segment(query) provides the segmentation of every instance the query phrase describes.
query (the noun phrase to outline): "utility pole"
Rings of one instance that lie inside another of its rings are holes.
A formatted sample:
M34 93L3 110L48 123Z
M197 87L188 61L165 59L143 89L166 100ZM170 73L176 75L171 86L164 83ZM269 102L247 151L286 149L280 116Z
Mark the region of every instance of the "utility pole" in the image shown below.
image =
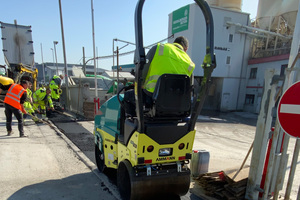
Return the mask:
M115 61L114 63L115 59L114 61L115 56L114 45L114 41L118 40L117 39L113 39L113 49L112 47L113 52L112 57L113 55L113 69L112 67L113 74L113 78L114 76L114 69Z
M62 36L63 50L64 59L65 71L65 78L66 82L65 80L66 86L66 104L67 110L68 108L70 111L69 98L68 79L68 75L67 62L66 57L65 42L64 37L63 20L62 15L61 0L59 0L60 17L61 25L61 32Z
M96 66L96 60L95 45L95 40L94 25L94 15L93 0L91 0L91 4L92 20L92 28L93 44L93 52L94 68L95 84L95 98L99 97L98 96L97 85L97 81Z
M55 56L56 62L56 75L60 75L58 73L58 66L57 59L56 46L58 43L58 41L53 41L54 45Z
M50 48L52 52L53 62L53 66L55 66L54 53L54 49L52 48ZM51 73L51 75L52 75L52 74Z
M116 51L117 55L117 93L119 90L119 49L117 45L117 53Z
M83 51L83 70L85 76L86 74L86 69L85 56L85 49L86 48L82 47Z
M43 75L44 85L45 83L45 69L44 65L43 56L42 43L40 44L41 46L41 51L42 63Z

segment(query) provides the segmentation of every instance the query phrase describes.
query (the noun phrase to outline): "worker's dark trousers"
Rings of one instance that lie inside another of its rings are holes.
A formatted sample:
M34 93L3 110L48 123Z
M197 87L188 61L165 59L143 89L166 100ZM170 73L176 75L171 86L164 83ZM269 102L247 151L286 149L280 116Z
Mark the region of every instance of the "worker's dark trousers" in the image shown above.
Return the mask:
M6 122L6 127L7 131L11 131L12 129L12 114L14 114L18 121L18 128L20 135L20 136L24 135L23 125L23 121L22 112L18 109L17 109L12 106L8 104L5 104L5 108Z

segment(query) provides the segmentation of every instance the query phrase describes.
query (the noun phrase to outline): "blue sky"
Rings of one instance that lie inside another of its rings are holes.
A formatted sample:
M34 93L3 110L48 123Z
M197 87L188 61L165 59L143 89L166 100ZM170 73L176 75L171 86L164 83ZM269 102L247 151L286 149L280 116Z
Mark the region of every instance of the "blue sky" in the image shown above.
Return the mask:
M35 62L42 63L41 48L41 43L43 48L43 58L44 62L53 62L53 56L51 48L53 48L53 41L59 41L56 47L58 62L63 63L63 54L61 29L58 0L10 0L1 2L1 8L0 21L13 24L15 19L19 25L32 25L32 35L34 43ZM111 0L107 1L101 0L94 0L94 8L95 38L98 56L112 55L112 42L114 38L134 43L134 13L137 0ZM68 63L78 64L82 63L82 47L85 47L85 54L88 60L93 56L92 26L91 7L91 0L61 0L62 4L63 20L66 49L66 58ZM144 41L144 45L148 45L167 37L168 27L168 14L181 7L194 2L191 0L178 0L174 1L168 0L146 0L144 6L143 13ZM251 19L255 18L257 9L258 0L243 0L242 11L250 14ZM109 69L112 64L112 59L98 60L98 67ZM127 64L132 62L132 55L120 57L120 64ZM129 51L134 49L134 46L130 45L119 51L120 53ZM2 50L0 53L0 64L5 64ZM117 42L115 46L123 47L125 43ZM90 62L87 64L94 64Z

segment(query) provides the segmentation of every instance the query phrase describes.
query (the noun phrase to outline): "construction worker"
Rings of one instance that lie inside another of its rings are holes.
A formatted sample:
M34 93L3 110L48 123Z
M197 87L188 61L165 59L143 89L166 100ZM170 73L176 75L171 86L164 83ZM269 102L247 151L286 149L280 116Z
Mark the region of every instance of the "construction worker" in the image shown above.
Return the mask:
M146 105L146 107L151 107L152 103L152 95L154 91L157 81L160 76L164 74L183 74L191 77L194 69L195 65L190 58L186 52L188 49L188 41L185 37L181 36L175 39L173 43L161 44L159 43L151 48L147 54L146 59L148 61L144 66L142 73L142 84ZM125 111L131 115L135 115L135 98L133 90L129 90L125 92L124 101L125 103L125 107L129 108Z
M181 74L188 75L190 78L196 65L192 61L189 56L186 52L188 49L189 44L187 39L182 36L175 38L174 43L161 44L159 43L155 46L151 48L147 54L147 59L149 62L145 64L142 74L142 79L144 80L143 87L144 91L147 95L151 96L154 91L158 78L163 74Z
M49 85L49 86L51 90L51 97L53 101L55 101L59 102L60 94L61 96L62 90L59 88L61 87L61 83L64 77L62 76L64 75L58 75L60 76L54 75Z
M54 110L53 101L52 103L51 94L51 90L50 88L46 88L42 87L44 88L40 88L35 92L33 94L33 109L36 111L38 111L39 106L40 108L40 113L42 114L42 118L46 118L46 106L48 103L50 107L53 111Z
M32 83L30 82L28 82L28 88L26 89L27 93L27 97L25 102L24 103L24 108L28 114L32 116L32 120L36 122L37 120L38 122L38 118L36 117L34 112L35 112L32 106L33 105L32 96L32 90L31 92ZM23 115L24 121L27 117L27 115L25 114Z
M12 128L12 113L17 118L18 122L18 128L20 136L21 137L26 137L28 136L24 134L23 123L23 118L22 113L27 114L27 113L24 108L24 103L27 97L27 93L26 90L28 86L28 81L24 80L21 80L21 84L15 84L15 83L8 85L1 85L1 89L4 90L8 90L7 92L4 100L5 106L6 124L7 134L9 137L12 133L13 135Z
M3 88L7 88L5 87L14 83L13 79L3 76L0 76L0 95L2 91L2 90L6 90L8 89L1 89Z

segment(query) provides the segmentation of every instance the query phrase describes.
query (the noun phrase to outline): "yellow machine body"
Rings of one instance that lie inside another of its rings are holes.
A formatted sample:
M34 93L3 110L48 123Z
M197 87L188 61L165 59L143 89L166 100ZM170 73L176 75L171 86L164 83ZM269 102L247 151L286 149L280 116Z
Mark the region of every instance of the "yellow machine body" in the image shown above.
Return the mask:
M181 160L186 160L186 154L192 153L192 148L195 135L195 131L192 131L176 142L172 144L167 144L161 145L156 142L145 134L135 131L129 141L127 146L119 142L116 143L116 138L101 129L97 129L96 136L100 137L102 141L102 146L105 158L105 163L106 167L111 168L117 169L118 165L117 164L124 160L128 160L132 166L147 164L159 164L175 162ZM159 156L159 149L171 149L172 153L171 155L163 156ZM144 163L138 163L138 159L144 160ZM181 143L184 148L179 149ZM149 153L148 148L153 150Z

